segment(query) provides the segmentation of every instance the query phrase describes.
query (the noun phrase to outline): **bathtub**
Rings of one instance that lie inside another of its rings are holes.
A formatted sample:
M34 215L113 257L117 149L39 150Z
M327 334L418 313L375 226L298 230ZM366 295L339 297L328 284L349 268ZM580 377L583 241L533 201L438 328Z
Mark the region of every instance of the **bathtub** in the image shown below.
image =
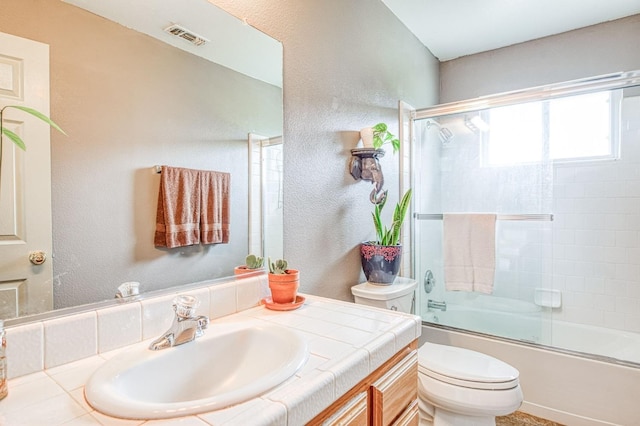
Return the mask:
M463 305L449 304L446 311L429 311L423 314L423 321L463 329L479 332L521 341L565 350L578 352L587 356L594 355L608 361L636 363L640 368L640 334L550 319L549 314L540 310L529 310L521 313L497 311L489 311L470 306Z
M640 425L640 405L637 400L640 390L640 367L636 363L640 363L640 337L634 333L618 332L600 327L588 326L541 318L543 313L536 308L524 313L489 311L463 305L449 304L446 311L430 311L422 313L423 321L422 340L467 348L489 354L518 368L525 400L520 411L568 425ZM467 331L471 323L476 332L481 330L483 334ZM503 337L494 337L486 334L495 334Z

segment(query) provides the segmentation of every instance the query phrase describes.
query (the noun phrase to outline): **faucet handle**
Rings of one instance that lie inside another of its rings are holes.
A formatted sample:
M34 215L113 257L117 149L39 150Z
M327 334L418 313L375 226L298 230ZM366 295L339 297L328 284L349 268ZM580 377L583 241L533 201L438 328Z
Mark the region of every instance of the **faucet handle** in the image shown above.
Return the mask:
M199 301L193 296L189 295L178 295L174 300L174 309L178 317L183 318L191 318L195 316L196 309L199 305Z

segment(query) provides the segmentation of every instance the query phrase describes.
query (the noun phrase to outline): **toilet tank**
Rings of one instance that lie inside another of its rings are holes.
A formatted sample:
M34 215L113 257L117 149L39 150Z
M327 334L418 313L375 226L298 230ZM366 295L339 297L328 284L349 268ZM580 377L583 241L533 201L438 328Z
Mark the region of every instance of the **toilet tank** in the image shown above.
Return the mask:
M355 303L365 305L407 313L412 313L415 290L417 286L417 282L412 279L401 277L397 277L392 285L378 285L367 282L356 285L351 287L351 291L354 296Z

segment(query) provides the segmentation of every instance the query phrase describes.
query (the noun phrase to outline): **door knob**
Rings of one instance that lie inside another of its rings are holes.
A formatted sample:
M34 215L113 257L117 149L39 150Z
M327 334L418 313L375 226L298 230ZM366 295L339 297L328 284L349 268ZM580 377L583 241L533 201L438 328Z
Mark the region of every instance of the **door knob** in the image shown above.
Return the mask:
M39 265L43 264L46 260L46 253L43 251L33 251L29 253L29 259L31 263L35 265Z

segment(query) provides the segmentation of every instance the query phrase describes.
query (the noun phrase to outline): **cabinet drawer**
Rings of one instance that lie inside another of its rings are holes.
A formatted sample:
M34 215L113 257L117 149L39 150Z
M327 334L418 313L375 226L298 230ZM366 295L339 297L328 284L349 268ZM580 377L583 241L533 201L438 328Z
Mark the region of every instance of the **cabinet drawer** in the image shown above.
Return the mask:
M372 424L376 426L384 426L391 425L417 398L418 363L417 350L414 350L401 360L379 379L374 382L371 387L372 420Z
M367 402L367 392L361 392L352 399L329 418L322 423L323 426L367 426L367 411L368 407Z

